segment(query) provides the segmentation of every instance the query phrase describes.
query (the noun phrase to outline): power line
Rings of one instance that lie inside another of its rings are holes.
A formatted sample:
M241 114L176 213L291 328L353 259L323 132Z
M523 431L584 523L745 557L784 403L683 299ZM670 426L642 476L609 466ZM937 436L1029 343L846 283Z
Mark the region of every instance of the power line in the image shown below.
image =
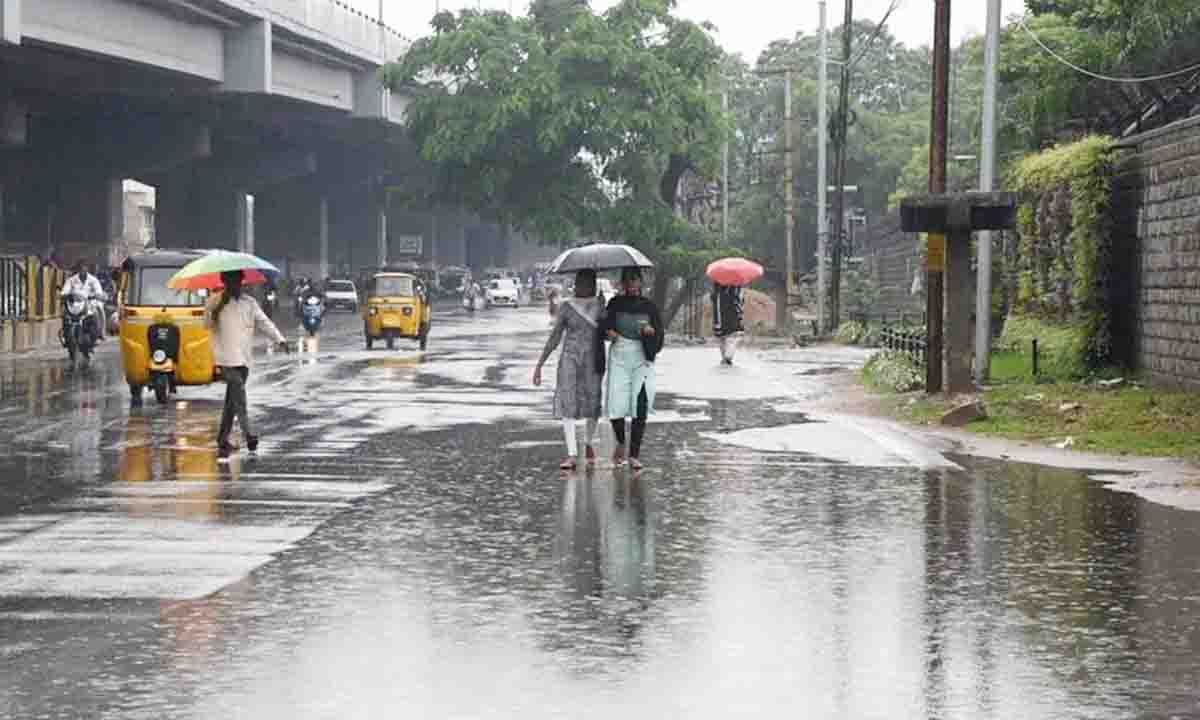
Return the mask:
M1128 84L1137 84L1164 80L1200 71L1200 63L1179 70L1151 76L1139 77L1117 77L1109 76L1089 70L1071 62L1046 45L1033 31L1026 23L1024 17L1018 18L1018 23L1040 48L1058 62L1082 74L1101 81Z

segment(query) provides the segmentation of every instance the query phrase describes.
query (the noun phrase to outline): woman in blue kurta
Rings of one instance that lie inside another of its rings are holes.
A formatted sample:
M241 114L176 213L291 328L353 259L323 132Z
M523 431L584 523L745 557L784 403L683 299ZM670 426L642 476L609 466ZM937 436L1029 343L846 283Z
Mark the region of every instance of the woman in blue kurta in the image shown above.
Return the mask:
M611 421L617 443L613 457L614 464L623 464L625 456L626 418L632 418L632 429L629 441L629 462L634 469L641 469L640 452L648 416L653 408L655 389L654 362L663 345L665 333L659 310L655 304L641 295L642 279L640 269L630 268L622 272L623 294L614 297L607 306L601 329L611 341L605 397L607 414Z

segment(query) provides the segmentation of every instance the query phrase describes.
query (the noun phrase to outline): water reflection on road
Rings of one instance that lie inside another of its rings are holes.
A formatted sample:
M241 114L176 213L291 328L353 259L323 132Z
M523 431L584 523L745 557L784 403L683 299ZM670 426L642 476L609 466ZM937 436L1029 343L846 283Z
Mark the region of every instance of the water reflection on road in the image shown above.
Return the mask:
M736 397L715 398L710 378L687 385L687 366L712 360L676 349L662 411L650 432L651 468L637 477L606 465L565 478L557 472L557 433L541 396L523 388L545 327L516 313L506 320L457 319L427 354L363 353L356 337L326 339L321 353L269 365L256 374L259 407L272 438L262 455L219 464L212 445L220 394L190 390L180 403L131 411L112 381L47 375L59 394L29 405L26 390L40 369L0 380L15 393L1 407L56 448L13 439L0 467L9 486L38 485L37 493L9 489L0 522L0 711L12 717L208 718L541 717L1087 718L1200 717L1197 701L1200 521L1193 515L1108 490L1079 473L963 458L941 468L911 462L912 454L863 450L888 466L830 460L819 452L780 452L779 433L835 437L839 430L741 389ZM729 436L754 430L756 447L729 443ZM500 341L485 333L488 323L511 323Z

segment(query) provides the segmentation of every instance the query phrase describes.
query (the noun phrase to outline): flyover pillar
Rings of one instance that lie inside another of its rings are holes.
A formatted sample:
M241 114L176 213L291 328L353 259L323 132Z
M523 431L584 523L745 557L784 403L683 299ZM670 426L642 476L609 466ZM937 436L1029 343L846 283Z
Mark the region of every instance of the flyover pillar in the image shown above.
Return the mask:
M294 183L271 188L255 194L255 232L258 244L258 253L278 266L288 275L313 275L326 278L329 271L329 202L326 191L309 183Z
M159 247L242 250L252 246L249 208L245 192L227 187L215 187L193 182L185 177L174 177L157 187L156 204L156 229Z

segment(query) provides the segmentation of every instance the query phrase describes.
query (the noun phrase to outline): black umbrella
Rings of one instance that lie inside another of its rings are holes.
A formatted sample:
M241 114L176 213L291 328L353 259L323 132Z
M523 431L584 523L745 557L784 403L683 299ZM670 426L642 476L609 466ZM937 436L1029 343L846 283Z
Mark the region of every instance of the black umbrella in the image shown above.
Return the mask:
M641 252L631 246L614 244L593 244L565 251L552 263L549 272L555 274L564 274L586 270L613 270L631 267L646 268L654 268L653 263Z

